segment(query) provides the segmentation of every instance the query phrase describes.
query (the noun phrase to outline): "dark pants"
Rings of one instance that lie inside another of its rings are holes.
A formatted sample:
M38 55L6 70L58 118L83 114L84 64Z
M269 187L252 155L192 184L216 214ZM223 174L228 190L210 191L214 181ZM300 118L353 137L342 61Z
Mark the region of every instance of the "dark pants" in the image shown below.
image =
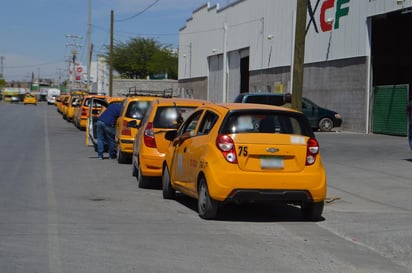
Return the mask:
M97 139L98 157L103 157L105 143L109 144L108 145L109 151L109 156L110 158L114 158L116 157L115 144L115 137L116 131L115 127L110 126L106 125L103 121L98 120L96 124L97 135Z
M408 139L410 148L412 151L412 124L410 124L409 126L409 130Z

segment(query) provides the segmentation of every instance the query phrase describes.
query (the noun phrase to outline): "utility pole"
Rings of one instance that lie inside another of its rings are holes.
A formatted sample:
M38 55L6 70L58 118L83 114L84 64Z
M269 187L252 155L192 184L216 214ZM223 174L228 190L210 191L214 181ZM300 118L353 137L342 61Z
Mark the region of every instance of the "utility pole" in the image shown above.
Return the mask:
M296 22L295 29L294 59L293 64L293 79L292 84L293 88L292 93L292 108L301 111L302 105L303 81L304 64L305 42L305 33L307 13L308 1L310 0L297 0Z
M82 36L75 35L71 35L67 34L66 37L66 38L71 39L71 42L66 43L66 46L68 46L72 47L72 60L71 60L73 68L73 72L72 70L73 76L74 76L76 67L76 59L78 52L77 48L81 48L81 45L77 43L77 40L79 40L83 38ZM72 88L74 87L75 77L74 77L72 82ZM70 68L69 69L70 71Z
M87 86L87 91L90 92L90 80L92 56L91 36L91 0L88 0L88 27L87 38L88 56L87 77L87 83L86 88Z
M110 48L109 67L109 96L113 96L113 42L114 24L114 14L113 10L111 10L111 14L110 31Z
M5 58L4 56L0 56L0 64L1 68L0 73L0 79L3 79L3 62Z

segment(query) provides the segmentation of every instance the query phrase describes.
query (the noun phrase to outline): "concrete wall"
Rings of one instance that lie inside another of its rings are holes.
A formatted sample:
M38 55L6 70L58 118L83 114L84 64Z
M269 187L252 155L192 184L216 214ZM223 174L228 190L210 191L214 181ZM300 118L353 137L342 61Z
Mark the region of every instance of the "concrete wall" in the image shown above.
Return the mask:
M261 70L250 71L249 88L250 92L281 92L281 87L284 93L289 92L290 88L290 65L285 67L280 67L272 68Z
M368 114L367 81L367 68L368 66L366 57L359 57L334 61L306 64L304 70L303 95L320 106L333 110L341 114L343 121L342 130L358 132L365 132L367 127ZM280 92L282 87L284 92L288 92L290 83L290 67L280 67L278 68L272 68L260 71L250 71L250 80L249 82L250 92ZM179 89L186 89L193 90L193 98L207 99L208 81L208 77L204 78L190 79L179 81ZM237 90L229 90L230 97L236 96L240 91Z
M367 89L369 84L367 81L368 66L366 57L353 58L338 60L328 62L316 63L305 65L304 72L303 95L321 106L335 111L341 114L343 121L342 129L345 130L359 132L366 132L367 128L368 110L368 100Z
M202 99L207 100L208 98L207 94L208 86L208 78L206 77L203 77L199 78L194 78L187 80L180 80L179 83L179 92L181 97L192 97L198 99Z
M178 80L143 80L123 79L113 79L113 96L120 96L127 93L130 87L135 87L139 90L150 91L150 90L157 91L161 91L172 88L174 91L174 93L178 93Z
M306 64L304 70L303 95L311 100L320 106L333 110L341 114L343 119L342 129L357 132L366 132L368 104L367 95L367 57L354 58L325 62ZM290 84L290 67L284 67L282 68L273 68L261 71L253 71L250 75L250 92L276 92L280 84L282 84L284 92L288 92Z

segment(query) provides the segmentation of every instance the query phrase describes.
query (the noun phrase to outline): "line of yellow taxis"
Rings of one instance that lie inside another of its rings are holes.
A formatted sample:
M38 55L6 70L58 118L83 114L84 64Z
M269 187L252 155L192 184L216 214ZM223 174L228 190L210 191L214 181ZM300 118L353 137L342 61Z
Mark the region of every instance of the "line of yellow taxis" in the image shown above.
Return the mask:
M132 163L132 175L137 178L138 188L149 188L161 179L163 199L174 199L177 191L197 200L198 214L203 219L217 219L222 206L229 203L239 204L243 203L266 202L273 203L282 202L299 206L304 219L313 220L321 220L327 188L326 173L321 157L319 144L304 113L287 108L260 104L238 103L218 104L202 100L169 97L129 95L122 98L92 98L89 104L89 113L86 128L87 145L95 146L96 140L93 122L109 103L123 103L122 115L117 120L116 136L118 163Z

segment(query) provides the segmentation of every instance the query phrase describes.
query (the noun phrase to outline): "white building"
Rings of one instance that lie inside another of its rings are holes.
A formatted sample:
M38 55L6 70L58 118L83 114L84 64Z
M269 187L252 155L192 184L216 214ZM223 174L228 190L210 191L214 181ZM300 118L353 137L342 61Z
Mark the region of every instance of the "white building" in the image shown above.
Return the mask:
M407 125L403 107L408 100L409 92L408 85L412 80L412 52L410 48L410 28L412 21L412 0L310 0L308 9L303 90L303 95L323 106L339 112L343 117L343 129L352 131L384 133L404 135ZM179 82L181 87L193 89L195 97L202 98L217 102L233 101L239 92L291 92L291 64L293 64L294 30L297 1L287 0L240 0L221 8L219 5L212 6L208 3L196 9L180 30L179 41ZM391 86L383 89L379 86Z
M95 81L94 82L93 86L92 91L100 94L104 94L108 95L110 90L109 91L110 71L109 66L104 57L99 56L96 62L92 64L92 69Z

